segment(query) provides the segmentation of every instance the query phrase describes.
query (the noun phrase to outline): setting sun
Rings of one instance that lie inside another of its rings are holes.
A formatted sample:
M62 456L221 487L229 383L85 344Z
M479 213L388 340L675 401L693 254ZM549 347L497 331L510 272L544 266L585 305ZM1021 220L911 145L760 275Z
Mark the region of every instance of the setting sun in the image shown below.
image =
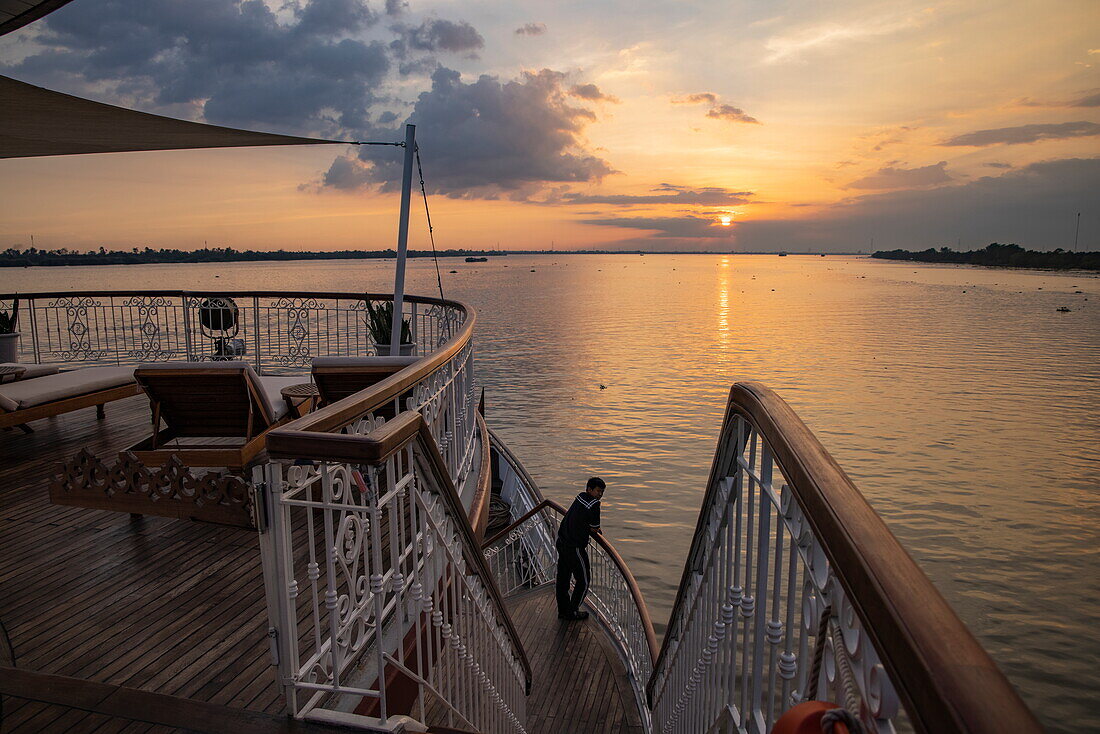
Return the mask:
M732 217L729 215L723 215L719 218L722 226L727 227L731 225Z

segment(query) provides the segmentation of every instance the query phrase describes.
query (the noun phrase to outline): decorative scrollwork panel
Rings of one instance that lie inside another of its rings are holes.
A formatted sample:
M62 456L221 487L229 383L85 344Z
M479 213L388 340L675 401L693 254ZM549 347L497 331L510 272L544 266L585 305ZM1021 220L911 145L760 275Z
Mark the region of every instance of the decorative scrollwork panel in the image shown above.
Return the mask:
M61 465L60 471L49 484L49 496L52 503L180 519L187 519L254 529L254 518L250 485L242 476L228 472L208 472L197 474L172 456L163 467L147 467L130 452L123 452L115 463L110 464L83 448L79 453Z

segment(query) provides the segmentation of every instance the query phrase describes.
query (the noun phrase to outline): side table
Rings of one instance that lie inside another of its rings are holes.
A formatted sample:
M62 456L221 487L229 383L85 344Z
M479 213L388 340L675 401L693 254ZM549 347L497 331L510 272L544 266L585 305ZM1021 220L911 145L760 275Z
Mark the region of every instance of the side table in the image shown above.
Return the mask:
M312 408L319 396L317 386L313 383L302 383L282 388L281 394L291 413L295 418L300 418Z

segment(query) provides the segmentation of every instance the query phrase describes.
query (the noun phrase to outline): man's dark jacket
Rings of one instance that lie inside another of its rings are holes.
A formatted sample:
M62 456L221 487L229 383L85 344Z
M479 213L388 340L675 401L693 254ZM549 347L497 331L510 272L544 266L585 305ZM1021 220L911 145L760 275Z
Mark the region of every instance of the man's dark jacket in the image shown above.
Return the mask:
M586 548L589 542L590 533L600 529L600 500L593 497L585 491L578 494L560 524L558 534L558 543L569 547L580 548Z

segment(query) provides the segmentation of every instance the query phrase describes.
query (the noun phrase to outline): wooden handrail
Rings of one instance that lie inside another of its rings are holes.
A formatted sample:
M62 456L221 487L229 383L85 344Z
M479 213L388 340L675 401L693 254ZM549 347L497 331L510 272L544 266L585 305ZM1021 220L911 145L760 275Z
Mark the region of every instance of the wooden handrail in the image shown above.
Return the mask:
M312 412L286 425L279 431L297 434L302 439L302 434L335 431L347 425L405 392L438 370L465 347L471 339L477 313L471 308L457 302L447 302L447 304L463 309L467 315L457 333L438 349L425 357L367 388Z
M273 434L269 433L268 455L276 459L296 459L363 464L378 464L384 462L411 441L418 440L426 465L421 468L434 474L442 498L459 531L466 563L482 580L524 669L526 692L530 692L532 678L531 667L521 640L474 534L458 494L427 423L419 412L410 410L402 413L366 435L351 435L298 431L284 432L272 442Z
M538 513L544 508L552 506L556 509L562 510L561 506L557 503L547 499L543 499L530 510L488 539L482 542L482 548L486 549L504 537L513 530Z
M659 648L649 611L641 591L631 571L616 549L601 533L593 536L594 541L608 553L626 582L641 619L647 640L651 661L656 662ZM536 506L503 530L497 533L481 546L485 548L503 537L509 532L547 506L564 516L567 510L555 501L543 498ZM491 430L490 435L498 449L528 487L532 489L536 496L541 498L542 494L526 470L515 458Z
M813 433L777 394L760 383L744 382L731 387L723 428L694 537L667 629L674 630L695 564L705 542L704 524L717 495L718 483L729 467L719 466L723 443L730 438L737 415L745 419L766 439L792 493L825 552L833 570L878 653L916 731L931 734L957 733L990 734L1043 732L1041 726L1011 684ZM670 638L667 634L648 687L651 697L660 665L668 653Z

